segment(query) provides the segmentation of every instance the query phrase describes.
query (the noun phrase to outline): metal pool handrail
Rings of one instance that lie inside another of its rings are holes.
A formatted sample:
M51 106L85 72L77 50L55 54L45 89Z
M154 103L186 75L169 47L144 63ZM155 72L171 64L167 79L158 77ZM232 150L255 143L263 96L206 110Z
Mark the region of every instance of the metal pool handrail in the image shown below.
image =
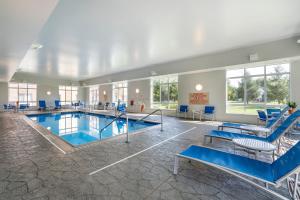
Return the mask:
M99 131L100 137L101 139L101 135L103 131L115 121L121 117L121 116L125 115L126 117L126 124L127 128L126 135L126 143L130 142L129 141L129 139L128 132L129 134L128 127L129 129L128 124L128 117L126 113L122 113L116 117L109 123Z
M163 117L162 110L160 109L158 109L154 111L142 118L136 121L143 121L143 120L157 112L160 112L161 120L161 131L163 131L163 119L162 115Z

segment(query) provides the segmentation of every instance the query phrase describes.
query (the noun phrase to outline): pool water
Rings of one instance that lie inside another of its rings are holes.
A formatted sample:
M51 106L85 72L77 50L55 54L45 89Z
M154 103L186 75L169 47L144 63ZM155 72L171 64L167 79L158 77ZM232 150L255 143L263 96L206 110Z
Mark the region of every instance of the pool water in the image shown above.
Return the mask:
M134 120L129 119L127 128L126 119L119 119L114 122L109 126L103 130L100 135L100 130L103 128L115 118L113 117L97 114L86 113L78 112L73 112L71 113L61 113L30 115L26 116L32 120L36 122L64 140L74 146L78 146L84 144L113 137L122 134L126 133L128 127L129 134L137 130L153 126L159 123L145 122L138 122Z

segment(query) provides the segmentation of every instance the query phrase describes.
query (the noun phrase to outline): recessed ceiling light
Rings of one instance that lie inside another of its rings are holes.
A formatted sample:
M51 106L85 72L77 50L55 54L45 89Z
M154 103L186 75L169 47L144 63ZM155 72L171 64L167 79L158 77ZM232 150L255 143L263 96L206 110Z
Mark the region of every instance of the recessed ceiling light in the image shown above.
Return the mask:
M31 45L31 49L36 50L40 49L44 46L38 43L35 43Z
M299 40L298 38L297 43L300 44L300 39Z

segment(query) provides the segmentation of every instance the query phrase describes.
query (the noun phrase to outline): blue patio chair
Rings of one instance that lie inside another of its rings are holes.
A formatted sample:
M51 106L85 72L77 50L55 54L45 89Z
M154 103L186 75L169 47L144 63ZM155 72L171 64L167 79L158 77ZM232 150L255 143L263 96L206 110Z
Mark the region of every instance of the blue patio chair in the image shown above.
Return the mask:
M47 109L46 105L46 101L44 100L39 100L39 109L40 111L45 110Z
M280 138L292 128L293 128L295 124L297 124L300 117L300 110L298 110L292 114L278 127L268 136L266 137L260 137L260 136L244 134L231 132L216 130L212 130L209 134L205 135L205 138L210 137L212 143L212 138L218 138L228 140L232 140L235 138L248 138L265 141L266 142L273 143L279 140L278 145L278 149L280 145Z
M238 155L220 151L214 149L193 145L189 147L185 150L175 156L174 171L172 172L176 175L178 172L179 162L179 158L183 158L194 161L199 162L210 167L213 167L235 176L244 180L258 187L259 188L271 193L282 199L287 199L274 191L269 189L269 184L274 186L279 187L282 182L286 180L291 181L295 184L289 184L295 187L289 187L290 191L289 191L293 199L299 199L298 186L298 175L300 167L300 156L296 156L300 154L300 141L296 145L291 148L283 155L275 161L271 163L263 162L258 160L254 160L249 158ZM265 187L260 184L248 178L251 178L265 183ZM294 179L291 178L295 175Z
M9 104L3 104L3 107L5 111L9 111L13 109L13 107Z
M29 105L27 104L20 104L19 109L19 110L24 111L29 108Z
M189 106L187 105L180 105L178 111L179 115L180 113L184 113L185 119L187 117L188 109L189 111Z
M126 111L126 104L124 103L122 104L121 104L117 107L117 111L122 112L120 113L125 113Z
M214 120L215 118L215 106L205 106L203 112L201 116L201 121L204 117L204 119L209 119Z
M57 109L57 110L62 108L61 103L61 101L59 100L55 100L55 108L53 109Z

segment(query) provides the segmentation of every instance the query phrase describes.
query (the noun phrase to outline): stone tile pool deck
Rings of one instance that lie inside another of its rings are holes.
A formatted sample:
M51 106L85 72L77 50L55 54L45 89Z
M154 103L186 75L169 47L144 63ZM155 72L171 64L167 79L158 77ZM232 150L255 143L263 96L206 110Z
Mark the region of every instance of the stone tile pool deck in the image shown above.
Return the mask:
M190 163L186 160L181 160L179 172L177 176L172 175L174 155L192 144L203 145L204 134L216 127L217 122L199 122L185 121L171 117L164 117L164 131L160 132L160 127L130 136L130 144L125 143L125 136L103 141L77 150L71 153L63 154L43 137L24 120L22 114L8 113L0 113L0 199L6 200L11 199L21 200L34 199L53 199L57 200L78 199L126 199L130 200L141 199L237 199L276 199L273 195L258 189L244 181L221 171L195 162ZM157 144L167 139L171 139L164 143L98 172L92 175L90 173ZM232 152L233 146L228 142L218 140L211 144L206 145ZM282 186L277 191L286 196L287 192ZM172 139L169 138L181 133L182 134ZM259 159L266 159L265 155ZM133 114L132 117L140 117Z

